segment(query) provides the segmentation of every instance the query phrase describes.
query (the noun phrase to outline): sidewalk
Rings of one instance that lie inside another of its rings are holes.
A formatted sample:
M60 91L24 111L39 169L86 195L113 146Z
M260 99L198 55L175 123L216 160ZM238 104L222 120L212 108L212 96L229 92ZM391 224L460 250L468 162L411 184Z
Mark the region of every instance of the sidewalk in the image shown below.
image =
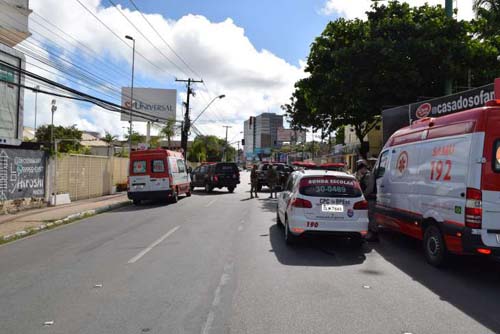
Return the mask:
M48 207L39 209L35 209L17 213L16 214L0 215L0 238L9 235L13 235L21 231L26 231L38 228L48 222L52 222L64 219L70 216L76 216L85 212L93 210L100 212L109 210L129 203L126 192L118 194L78 201L68 204L55 207Z

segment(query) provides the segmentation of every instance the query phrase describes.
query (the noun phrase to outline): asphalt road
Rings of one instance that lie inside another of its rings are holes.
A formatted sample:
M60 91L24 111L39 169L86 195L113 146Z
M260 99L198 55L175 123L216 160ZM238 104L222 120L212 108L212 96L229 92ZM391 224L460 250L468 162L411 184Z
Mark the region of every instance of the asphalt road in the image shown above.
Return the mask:
M500 267L497 263L477 258L456 258L446 269L438 270L426 264L416 241L385 232L380 243L364 245L363 250L354 250L348 243L326 238L304 241L293 247L285 246L282 229L275 225L275 200L267 200L267 193L258 199L248 200L248 174L244 172L242 183L233 195L221 190L208 195L200 191L174 205L149 204L138 207L128 207L35 235L0 247L0 333L200 333L204 334L243 333L500 333Z

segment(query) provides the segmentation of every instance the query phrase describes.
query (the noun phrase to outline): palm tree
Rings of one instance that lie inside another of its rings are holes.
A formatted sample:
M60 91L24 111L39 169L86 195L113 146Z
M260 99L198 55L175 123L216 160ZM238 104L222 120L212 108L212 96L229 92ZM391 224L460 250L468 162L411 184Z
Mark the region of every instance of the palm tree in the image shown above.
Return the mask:
M473 9L478 19L482 19L486 22L483 26L483 33L484 37L496 37L500 32L500 0L474 0Z
M171 139L175 134L175 131L174 126L176 121L174 120L176 119L168 119L164 126L160 128L159 134L165 136L167 139L168 146L170 149Z
M106 142L108 145L108 157L110 154L110 148L112 144L117 138L117 136L115 135L111 135L110 133L106 132L104 138L103 136L102 141Z

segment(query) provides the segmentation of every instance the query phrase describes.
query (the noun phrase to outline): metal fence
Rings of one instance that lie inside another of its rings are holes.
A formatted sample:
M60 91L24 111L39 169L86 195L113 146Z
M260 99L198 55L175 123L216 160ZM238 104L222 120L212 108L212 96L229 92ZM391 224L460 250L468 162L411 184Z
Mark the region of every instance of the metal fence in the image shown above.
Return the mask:
M71 154L58 157L55 163L56 169L55 187L58 193L68 193L72 201L111 194L114 186L119 183L126 183L128 172L128 159L126 158L80 155L75 155Z

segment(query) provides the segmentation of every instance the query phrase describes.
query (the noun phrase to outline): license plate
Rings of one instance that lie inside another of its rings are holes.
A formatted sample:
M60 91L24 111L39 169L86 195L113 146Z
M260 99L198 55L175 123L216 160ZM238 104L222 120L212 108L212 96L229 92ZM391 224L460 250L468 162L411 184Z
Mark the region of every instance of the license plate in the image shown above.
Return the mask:
M325 212L329 212L340 213L344 212L344 208L343 205L337 205L327 204L323 204L322 207L322 211Z
M497 243L499 243L500 245L500 234L496 234Z

